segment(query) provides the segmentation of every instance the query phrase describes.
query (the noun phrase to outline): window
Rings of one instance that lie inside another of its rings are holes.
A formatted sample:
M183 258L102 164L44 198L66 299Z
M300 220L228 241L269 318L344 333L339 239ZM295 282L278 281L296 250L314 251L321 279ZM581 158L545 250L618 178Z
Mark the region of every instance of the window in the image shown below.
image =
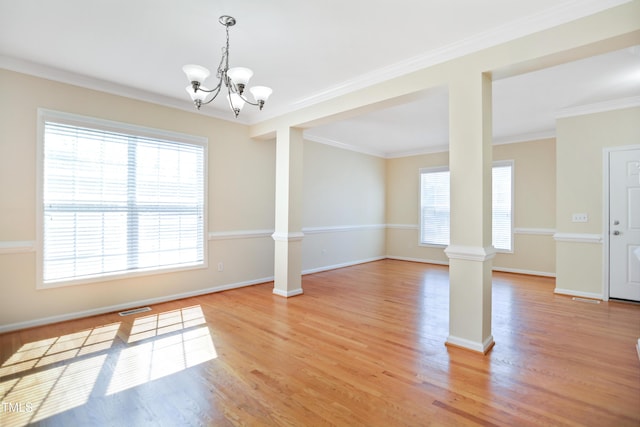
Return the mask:
M38 242L40 251L38 270L40 283L45 286L92 281L144 272L205 266L206 255L205 212L205 164L207 144L206 139L44 110L39 110L39 213Z
M450 211L449 171L445 168L420 169L421 206L420 219L420 243L426 245L449 245ZM497 250L507 252L512 251L512 182L513 162L495 162L492 171L492 234L493 245Z
M425 244L444 245L449 245L450 210L449 207L450 200L449 181L449 171L445 169L432 170L426 171L421 171L421 243Z
M507 163L494 163L492 170L492 237L493 245L497 250L510 252L512 249L512 174L513 165L511 161Z

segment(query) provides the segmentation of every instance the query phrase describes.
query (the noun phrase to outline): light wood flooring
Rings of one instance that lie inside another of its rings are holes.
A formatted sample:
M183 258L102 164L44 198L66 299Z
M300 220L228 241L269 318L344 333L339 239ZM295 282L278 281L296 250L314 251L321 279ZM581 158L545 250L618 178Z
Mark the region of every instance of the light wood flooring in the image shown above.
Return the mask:
M448 332L448 268L391 259L303 276L304 295L286 299L272 294L273 284L269 283L151 306L152 311L124 317L108 314L0 335L0 425L105 426L414 426L640 426L640 363L635 347L640 334L640 305L617 302L583 302L553 293L554 279L495 272L493 282L493 334L497 345L486 355L444 345Z

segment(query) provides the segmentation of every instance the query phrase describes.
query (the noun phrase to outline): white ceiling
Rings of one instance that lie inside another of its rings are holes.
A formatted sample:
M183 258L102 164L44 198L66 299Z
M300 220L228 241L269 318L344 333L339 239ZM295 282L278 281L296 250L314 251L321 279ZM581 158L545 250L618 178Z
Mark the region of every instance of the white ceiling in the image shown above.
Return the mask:
M181 69L185 63L197 63L215 71L225 39L224 27L217 22L220 15L233 15L238 24L230 29L230 66L247 66L256 72L249 85L268 85L275 90L262 113L245 106L239 121L252 124L448 59L622 4L628 0L320 0L93 0L0 0L0 67L184 109L193 109L184 88L188 83ZM636 47L494 82L494 141L507 142L554 135L556 116L564 110L590 104L633 99L640 97L640 50ZM439 150L446 146L448 138L447 89L433 89L414 102L306 130L307 138L385 157ZM217 99L199 113L235 121L224 99Z

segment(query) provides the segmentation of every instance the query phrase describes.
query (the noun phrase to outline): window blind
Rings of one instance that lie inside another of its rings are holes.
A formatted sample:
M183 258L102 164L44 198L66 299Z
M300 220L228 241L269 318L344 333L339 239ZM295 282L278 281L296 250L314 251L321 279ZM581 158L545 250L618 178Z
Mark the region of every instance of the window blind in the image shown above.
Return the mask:
M44 284L144 271L200 265L204 262L205 231L204 222L205 194L204 189L205 149L203 145L104 130L52 121L44 121L43 170L42 278Z
M420 173L421 185L421 210L420 227L421 235L420 240L421 244L434 245L449 245L450 227L450 174L448 170L438 169L422 169ZM492 235L493 245L497 250L506 251L512 251L512 162L496 164L492 169Z
M445 245L449 245L450 213L450 201L449 170L444 170L440 171L433 171L421 173L421 243L426 244Z
M512 251L512 168L511 164L505 164L492 167L492 235L493 245L497 250Z

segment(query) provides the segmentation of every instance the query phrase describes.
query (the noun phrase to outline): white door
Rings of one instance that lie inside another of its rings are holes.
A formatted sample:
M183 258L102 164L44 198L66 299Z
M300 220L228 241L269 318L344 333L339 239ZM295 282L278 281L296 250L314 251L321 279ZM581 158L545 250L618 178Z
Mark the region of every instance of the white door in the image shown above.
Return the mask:
M609 227L608 231L609 245L609 296L613 298L640 301L640 148L631 150L611 151L609 155Z

